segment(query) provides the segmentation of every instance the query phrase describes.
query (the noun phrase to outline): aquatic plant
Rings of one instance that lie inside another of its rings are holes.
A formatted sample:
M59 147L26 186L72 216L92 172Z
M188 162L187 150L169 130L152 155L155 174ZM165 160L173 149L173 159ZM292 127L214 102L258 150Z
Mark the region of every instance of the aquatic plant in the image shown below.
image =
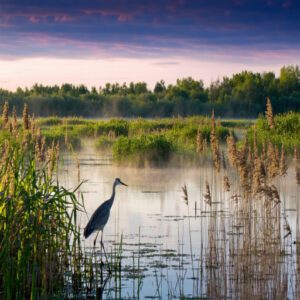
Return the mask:
M73 241L78 239L79 233L76 222L77 211L82 208L75 195L75 191L69 191L60 185L54 176L59 154L58 145L53 143L51 147L46 148L45 142L38 129L34 127L26 129L29 121L24 121L24 131L10 133L9 137L1 143L0 150L2 157L0 164L0 281L0 293L7 299L39 299L62 294L65 284L65 273L71 271L75 264L76 255Z

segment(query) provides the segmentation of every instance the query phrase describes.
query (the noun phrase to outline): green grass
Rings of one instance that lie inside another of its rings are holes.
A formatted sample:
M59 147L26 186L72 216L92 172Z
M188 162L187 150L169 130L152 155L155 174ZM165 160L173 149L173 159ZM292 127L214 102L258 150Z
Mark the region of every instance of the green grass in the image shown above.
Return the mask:
M151 163L156 164L160 164L168 161L173 151L173 144L169 141L162 135L142 135L142 136L130 138L126 137L119 137L113 145L113 154L115 159L119 161L126 160L126 162L135 160L141 163L145 160Z
M293 112L289 112L289 113L277 115L274 118L274 129L270 129L267 120L263 117L259 117L257 121L255 126L251 127L248 134L250 141L253 141L254 133L254 129L256 133L257 142L259 146L270 141L273 145L280 146L283 144L287 150L291 152L294 147L300 147L300 113Z
M126 141L134 145L138 143L140 147L130 146L130 157L134 156L134 152L137 157L144 155L148 159L153 158L153 160L158 161L157 155L161 155L165 159L164 152L160 152L162 140L161 136L171 146L169 151L173 153L195 153L196 147L196 137L199 130L203 138L209 143L211 127L211 120L206 117L196 116L198 117L180 118L172 118L148 120L139 118L130 120L121 119L101 120L89 120L73 118L66 118L62 119L56 118L48 118L39 120L38 123L43 125L43 133L48 143L55 141L59 141L61 146L65 145L66 135L68 143L72 145L73 149L78 149L81 145L81 137L97 137L95 144L96 148L108 150L112 148L113 153L116 160L123 160L128 155L126 154L125 139L118 139L121 137L127 137ZM221 141L225 141L230 129L223 126L217 126L217 135ZM121 151L121 145L124 145L124 151ZM149 135L148 140L144 137ZM157 147L156 152L153 147ZM116 142L117 146L113 147ZM161 141L156 143L153 141Z
M59 295L65 286L65 273L78 269L76 242L70 242L79 240L79 234L76 224L76 213L81 207L75 196L75 192L71 192L60 186L53 176L57 157L53 155L45 161L38 161L35 151L35 139L28 132L26 145L21 138L13 136L0 145L3 158L0 164L0 288L0 294L6 299L45 299L51 296Z

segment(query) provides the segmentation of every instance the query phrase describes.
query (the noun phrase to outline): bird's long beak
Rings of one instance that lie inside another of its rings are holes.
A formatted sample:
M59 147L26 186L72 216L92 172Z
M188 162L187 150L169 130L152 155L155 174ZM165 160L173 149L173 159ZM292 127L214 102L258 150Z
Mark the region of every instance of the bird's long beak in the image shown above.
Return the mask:
M121 181L120 182L121 184L125 186L129 186L128 185Z

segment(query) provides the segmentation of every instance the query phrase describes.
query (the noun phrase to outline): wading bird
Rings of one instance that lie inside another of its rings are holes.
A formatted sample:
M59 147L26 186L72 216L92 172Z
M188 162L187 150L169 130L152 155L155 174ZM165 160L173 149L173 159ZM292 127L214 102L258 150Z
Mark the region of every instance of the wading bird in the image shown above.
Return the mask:
M110 211L114 201L116 188L117 185L121 185L128 186L128 185L124 183L118 178L116 178L113 185L113 189L111 197L99 206L93 214L90 219L84 230L84 237L87 238L95 231L97 231L97 233L96 237L94 241L94 246L95 246L99 231L101 231L101 246L103 249L106 257L105 247L104 249L103 240L103 230L108 220L110 215Z

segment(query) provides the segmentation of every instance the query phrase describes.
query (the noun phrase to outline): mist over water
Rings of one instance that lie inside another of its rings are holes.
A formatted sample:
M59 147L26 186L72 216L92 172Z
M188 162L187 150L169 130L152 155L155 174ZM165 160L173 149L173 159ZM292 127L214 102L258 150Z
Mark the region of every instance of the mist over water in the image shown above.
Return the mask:
M212 227L217 233L214 241L218 250L225 253L224 257L230 261L229 250L221 247L230 244L230 236L238 244L238 237L242 234L233 223L235 202L230 198L234 194L241 194L237 181L232 183L232 192L223 192L223 174L216 174L212 167L183 167L139 168L119 166L114 163L111 156L97 151L87 143L77 154L80 165L79 169L73 154L65 153L60 171L61 183L70 188L77 186L80 172L80 181L85 180L79 191L83 194L87 215L81 212L79 222L82 230L97 207L111 196L113 180L117 177L130 186L118 186L115 201L112 208L110 218L104 229L104 241L106 249L110 252L123 235L122 289L116 290L113 280L109 282L104 293L108 300L117 296L128 300L135 297L175 298L182 294L191 297L211 295L211 274L213 273L219 283L217 288L222 289L225 281L230 287L229 279L234 273L227 264L226 269L221 271L218 266L209 266L209 257L211 249L211 237ZM296 247L293 243L296 239L297 193L293 169L291 166L286 177L276 180L282 202L281 214L285 213L293 233L283 241L291 256L278 262L278 269L288 276L288 295L292 295L295 281ZM138 259L142 283L138 289L135 277L125 271ZM232 298L248 294L237 285L232 285L226 295ZM205 184L206 180L210 185L213 203L211 208L204 202ZM82 239L86 248L92 247L95 233L86 240ZM182 188L186 183L188 194L188 204L184 201ZM270 278L269 284L272 289L277 280ZM228 276L223 281L217 276Z

